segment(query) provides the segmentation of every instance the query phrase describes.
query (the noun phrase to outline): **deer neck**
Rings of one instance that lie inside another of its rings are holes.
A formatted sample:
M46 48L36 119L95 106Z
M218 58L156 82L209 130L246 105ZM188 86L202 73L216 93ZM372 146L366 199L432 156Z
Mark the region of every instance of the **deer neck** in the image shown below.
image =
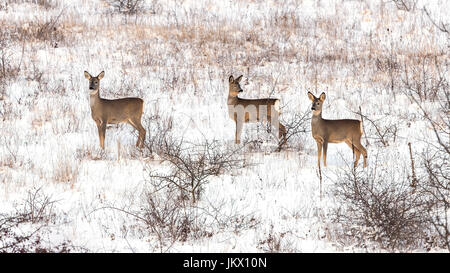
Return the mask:
M90 104L92 110L96 104L100 103L99 89L95 90L91 92L90 93Z
M230 96L229 94L227 102L228 105L237 105L239 102L239 98L236 96Z
M323 121L322 115L322 111L320 111L319 114L313 114L311 121L312 125L313 124Z
M316 138L316 136L320 136L322 134L321 125L323 121L322 116L322 112L321 112L317 114L312 113L314 114L313 115L311 119L311 132L314 138Z

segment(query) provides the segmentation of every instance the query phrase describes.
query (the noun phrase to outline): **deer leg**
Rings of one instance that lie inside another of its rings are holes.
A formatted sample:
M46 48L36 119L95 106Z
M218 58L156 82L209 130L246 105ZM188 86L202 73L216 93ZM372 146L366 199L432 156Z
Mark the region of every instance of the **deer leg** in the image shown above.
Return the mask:
M282 143L283 145L286 144L287 140L286 141L286 136L287 132L285 126L283 124L279 123L279 138L282 138L283 139L283 143Z
M323 143L323 157L324 167L328 166L327 165L326 160L327 154L327 150L328 142L326 139Z
M322 144L321 142L316 140L318 151L318 160L317 164L318 162L318 166L320 169L320 161L322 150Z
M363 154L364 163L363 167L366 168L367 164L367 151L362 145L360 142L360 140L357 141L352 144Z
M136 146L138 146L140 142L140 135L141 137L140 131L136 124L135 125L131 119L130 120L129 118L128 123L139 132L139 134L136 144Z
M274 113L273 118L272 115L267 115L267 118L272 126L276 129L277 129L279 133L278 136L279 139L282 139L281 145L284 145L286 142L286 128L283 124L279 122L279 113L275 112L273 109L272 108L271 113ZM273 110L274 112L272 112Z
M356 168L358 164L360 158L361 152L356 147L354 148L355 152L355 158L354 167Z
M240 144L240 138L242 130L243 124L243 122L238 120L236 120L236 127L235 138L235 142L236 144Z
M140 120L138 119L134 119L136 120L129 119L128 122L131 125L139 132L139 135L136 144L136 146L142 148L144 145L146 131L142 125Z
M356 169L357 164L358 164L361 153L359 149L358 149L349 141L345 141L346 144L351 148L355 158L354 166Z
M97 122L98 132L99 136L100 146L103 150L104 148L104 144L106 128L106 124L107 123L99 121L101 122Z
M146 131L142 125L140 121L139 121L137 125L138 125L139 134L139 138L137 139L140 139L140 148L143 148L144 146L145 139L146 133Z

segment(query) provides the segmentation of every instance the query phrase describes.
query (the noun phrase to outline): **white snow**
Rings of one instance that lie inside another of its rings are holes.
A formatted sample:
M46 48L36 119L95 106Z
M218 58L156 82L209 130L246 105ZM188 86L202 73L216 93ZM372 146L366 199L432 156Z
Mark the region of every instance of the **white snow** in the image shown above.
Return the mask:
M131 96L145 99L144 118L157 114L173 118L174 135L187 141L218 140L233 146L235 125L227 115L228 75L244 75L242 97L253 98L269 96L280 99L283 121L311 108L306 92L327 92L323 116L330 119L348 118L359 119L358 109L381 125L398 124L398 137L386 147L374 141L376 131L365 121L366 136L371 144L368 148L368 169L376 159L383 164L398 163L400 167L409 165L408 142L412 142L417 153L424 147L419 140L434 137L430 128L420 117L418 108L399 92L392 98L389 75L376 69L376 57L389 56L391 46L395 47L398 60L407 59L409 55L435 53L448 60L448 37L434 27L420 9L423 5L439 20L449 21L449 0L419 1L415 12L399 11L392 2L374 1L250 1L187 0L183 1L144 1L148 10L142 14L125 16L113 11L106 1L59 0L54 8L46 9L32 2L10 1L7 8L0 8L0 24L7 28L30 27L56 17L63 10L56 28L65 38L40 41L14 40L6 53L21 70L16 78L6 84L0 110L0 213L7 213L16 210L26 197L27 191L39 188L57 201L53 208L58 221L41 234L50 245L67 240L92 252L161 252L154 235L149 235L144 224L131 216L108 207L137 209L141 204L140 195L148 185L146 167L156 170L164 168L159 161L141 153L134 147L137 135L130 125L120 125L107 129L105 152L100 150L96 126L90 115L88 83L83 74L85 70L95 75L105 70L100 89L101 96L108 99ZM243 228L237 232L230 228L217 228L211 236L175 243L163 251L174 252L258 252L267 250L262 242L272 235L281 237L281 252L351 252L368 250L339 245L329 234L330 220L327 214L337 205L330 191L337 173L352 162L352 154L345 144L331 144L328 149L327 168L323 168L322 199L317 171L316 144L309 132L300 134L289 142L288 150L274 152L277 140L255 125L244 125L242 139L263 140L261 151L241 152L251 166L211 178L197 206L212 209L213 204L219 206L221 215L252 216L258 223L253 227ZM59 173L69 166L70 181L58 181ZM42 75L41 83L36 77L40 71ZM118 141L121 157L118 161Z

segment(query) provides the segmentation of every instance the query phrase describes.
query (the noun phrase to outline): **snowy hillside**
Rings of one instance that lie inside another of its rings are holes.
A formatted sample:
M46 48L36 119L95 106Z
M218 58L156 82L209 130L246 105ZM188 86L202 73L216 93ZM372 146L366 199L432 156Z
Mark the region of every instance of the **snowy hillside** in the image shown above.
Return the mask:
M144 252L442 252L450 250L448 221L450 217L449 154L450 138L449 103L450 2L445 0L363 1L334 0L326 1L289 0L285 1L135 0L136 6L127 6L119 0L6 0L0 3L0 251ZM311 134L311 104L307 91L317 96L326 92L322 116L327 119L363 119L364 131L362 143L368 150L368 167L363 169L362 160L354 171L352 151L344 143L328 145L327 167L317 168L317 145ZM97 127L91 116L89 82L84 75L84 70L95 76L105 70L100 86L100 96L109 99L138 96L144 100L143 126L148 130L144 149L136 148L137 131L128 124L110 125L106 131L105 150L100 149ZM243 75L241 98L279 98L281 105L281 121L288 129L288 142L279 152L277 132L268 132L266 124L244 124L241 144L235 144L235 125L227 113L229 75ZM30 236L18 240L17 235Z

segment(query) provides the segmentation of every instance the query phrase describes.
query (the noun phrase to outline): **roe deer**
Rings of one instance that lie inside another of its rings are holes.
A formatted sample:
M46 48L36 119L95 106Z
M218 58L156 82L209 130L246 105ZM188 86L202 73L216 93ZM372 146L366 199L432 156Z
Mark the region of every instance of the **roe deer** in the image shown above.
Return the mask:
M106 126L108 124L116 124L126 122L135 128L139 133L138 139L136 145L137 146L143 148L146 132L141 123L141 117L143 113L143 100L139 98L124 98L111 100L100 98L99 91L100 81L104 76L104 70L96 77L91 76L88 72L84 71L84 75L89 81L91 115L93 119L97 124L100 143L101 148L104 149L104 145Z
M357 158L354 163L354 167L357 166L361 153L364 155L364 169L366 165L367 152L360 142L362 134L362 122L358 120L347 119L335 120L327 120L322 118L322 109L323 103L326 97L325 93L322 93L318 99L312 93L308 92L308 96L312 103L311 111L314 113L311 121L312 135L316 141L318 149L318 166L320 169L320 161L322 149L323 146L323 160L325 168L326 166L326 160L328 143L337 143L344 142L351 148Z
M242 75L235 79L232 75L229 78L229 93L227 102L229 117L234 120L236 125L235 140L235 144L240 144L240 137L244 122L245 123L267 121L274 127L279 130L279 138L283 138L282 142L280 146L286 144L286 129L279 121L279 99L270 98L258 99L242 99L238 97L238 94L243 91L239 83L242 78Z

